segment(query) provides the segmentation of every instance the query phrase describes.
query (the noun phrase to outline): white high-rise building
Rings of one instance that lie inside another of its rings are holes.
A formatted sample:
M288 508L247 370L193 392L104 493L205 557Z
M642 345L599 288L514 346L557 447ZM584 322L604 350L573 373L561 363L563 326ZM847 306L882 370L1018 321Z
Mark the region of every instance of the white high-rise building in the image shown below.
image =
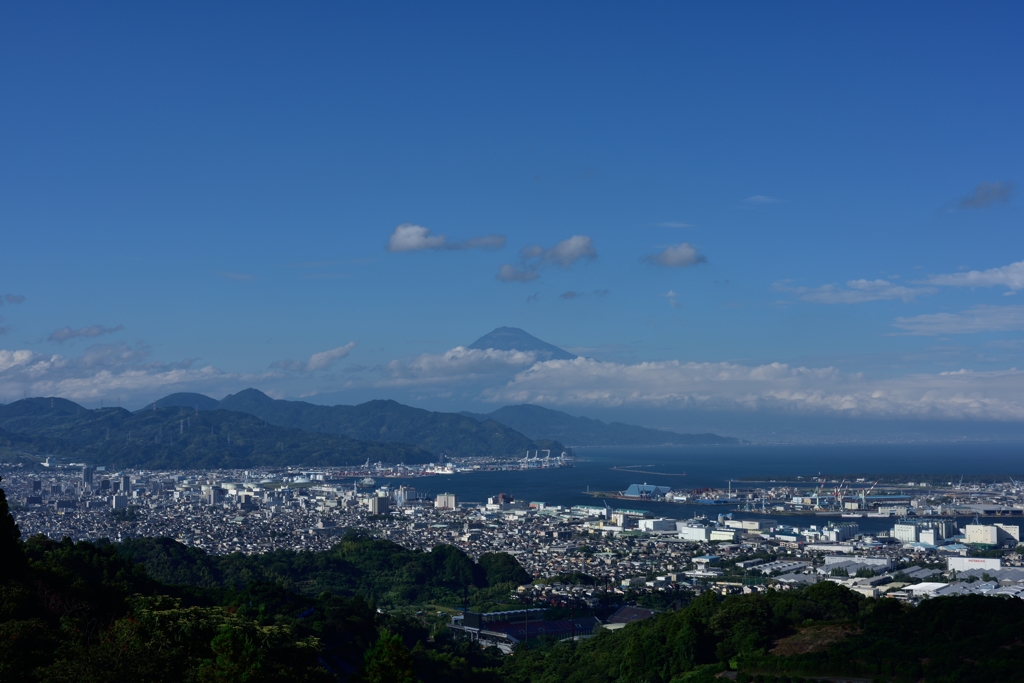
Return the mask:
M458 507L458 499L456 494L448 493L438 494L435 500L435 504L434 505L435 509L446 509L453 510Z
M902 523L894 525L893 536L899 541L905 543L914 543L919 541L919 528L917 524L911 523Z

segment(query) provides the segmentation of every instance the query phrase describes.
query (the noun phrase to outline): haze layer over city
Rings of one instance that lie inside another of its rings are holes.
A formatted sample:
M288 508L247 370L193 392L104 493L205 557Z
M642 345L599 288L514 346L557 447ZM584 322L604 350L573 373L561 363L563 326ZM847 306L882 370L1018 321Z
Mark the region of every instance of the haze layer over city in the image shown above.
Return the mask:
M1024 665L1024 545L1024 246L1023 7L1017 3L864 5L376 2L372 4L8 4L0 9L0 235L0 680L63 681L659 681L1012 681Z

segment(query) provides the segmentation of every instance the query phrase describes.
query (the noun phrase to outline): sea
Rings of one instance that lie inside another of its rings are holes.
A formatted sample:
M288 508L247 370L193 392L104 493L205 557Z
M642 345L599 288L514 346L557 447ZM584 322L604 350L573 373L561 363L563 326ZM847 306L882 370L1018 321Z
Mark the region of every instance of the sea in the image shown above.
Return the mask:
M628 447L599 447L575 448L576 458L572 467L508 471L486 471L405 479L380 479L377 484L408 485L431 494L456 493L461 503L482 502L499 493L512 494L516 499L562 506L603 505L602 499L589 495L587 491L623 491L632 483L668 486L674 489L728 488L730 480L734 486L750 487L752 481L781 482L820 476L857 478L875 475L904 475L908 483L925 477L937 484L999 479L1024 479L1024 443L980 442L974 443L769 445ZM732 514L735 519L777 519L780 523L804 527L842 521L856 521L864 534L891 529L894 520L867 517L854 520L816 516L778 516L754 514L725 505L714 506L612 499L606 500L611 507L647 510L655 515L681 519L702 515Z

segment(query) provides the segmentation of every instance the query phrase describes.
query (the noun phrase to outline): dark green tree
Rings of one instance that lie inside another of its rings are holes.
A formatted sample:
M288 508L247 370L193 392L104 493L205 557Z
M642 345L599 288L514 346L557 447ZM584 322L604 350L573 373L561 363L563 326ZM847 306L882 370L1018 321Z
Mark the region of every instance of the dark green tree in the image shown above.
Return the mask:
M399 636L386 631L382 631L376 643L366 652L363 669L360 675L360 683L415 683L415 678L413 666L413 658Z
M0 580L16 575L24 565L24 556L20 541L21 534L13 516L10 512L4 489L0 487Z
M491 586L509 584L520 585L530 582L532 577L527 573L513 556L506 553L485 553L480 556L478 562L485 572L487 584Z

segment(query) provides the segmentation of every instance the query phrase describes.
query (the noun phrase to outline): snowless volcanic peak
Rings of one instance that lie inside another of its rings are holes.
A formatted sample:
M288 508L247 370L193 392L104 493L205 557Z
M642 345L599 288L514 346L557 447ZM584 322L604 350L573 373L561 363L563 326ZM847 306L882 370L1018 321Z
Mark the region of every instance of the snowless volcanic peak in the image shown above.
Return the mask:
M539 339L518 328L508 327L500 327L483 336L470 345L469 348L482 350L491 349L508 351L512 350L537 352L541 360L572 360L577 356Z

